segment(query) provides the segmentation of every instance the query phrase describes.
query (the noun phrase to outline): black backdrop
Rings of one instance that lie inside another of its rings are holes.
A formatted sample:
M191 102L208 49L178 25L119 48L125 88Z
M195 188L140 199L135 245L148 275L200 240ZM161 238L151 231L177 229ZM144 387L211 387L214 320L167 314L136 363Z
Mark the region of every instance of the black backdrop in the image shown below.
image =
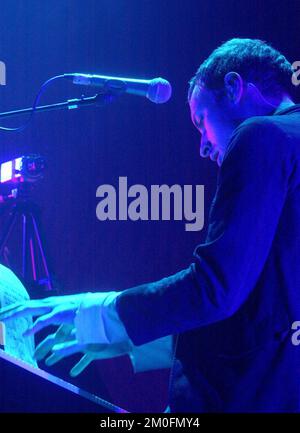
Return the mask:
M47 159L48 167L45 178L39 185L35 198L43 210L43 225L50 266L64 293L101 289L122 289L168 275L188 265L195 245L204 240L207 218L202 232L185 232L183 222L129 222L101 222L96 219L96 187L101 184L117 185L119 176L127 176L129 185L139 183L148 187L152 184L205 184L206 217L215 186L216 168L211 162L200 159L198 152L198 136L191 124L186 99L187 83L203 59L221 42L233 37L254 37L269 41L292 61L300 60L299 41L300 0L280 1L186 0L51 0L0 0L0 60L6 63L7 86L0 86L1 111L30 106L34 96L42 82L54 75L67 72L92 72L101 74L150 78L161 75L173 84L173 96L169 103L159 106L143 98L125 96L110 106L69 112L54 112L37 115L29 128L20 133L0 132L0 161L38 151ZM164 371L133 375L128 360L124 358L118 360L98 362L76 382L99 393L130 410L153 411L162 409L166 401L168 372ZM92 95L93 91L76 87L65 81L50 86L40 103L48 103L80 96L83 90L86 95ZM64 375L67 363L52 370ZM5 125L18 125L22 119L14 119Z

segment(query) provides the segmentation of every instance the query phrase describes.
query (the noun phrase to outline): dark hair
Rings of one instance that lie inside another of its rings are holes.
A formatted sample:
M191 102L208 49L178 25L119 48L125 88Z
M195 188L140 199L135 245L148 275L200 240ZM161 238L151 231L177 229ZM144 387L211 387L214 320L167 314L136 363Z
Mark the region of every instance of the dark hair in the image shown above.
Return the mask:
M284 93L293 94L292 83L292 67L288 60L281 53L265 42L257 39L246 39L234 38L224 43L212 52L210 56L202 63L194 77L190 80L189 85L188 99L189 100L196 85L200 84L212 90L221 90L224 86L224 77L228 72L233 71L238 73L246 80L255 83L262 92L267 95L276 95Z

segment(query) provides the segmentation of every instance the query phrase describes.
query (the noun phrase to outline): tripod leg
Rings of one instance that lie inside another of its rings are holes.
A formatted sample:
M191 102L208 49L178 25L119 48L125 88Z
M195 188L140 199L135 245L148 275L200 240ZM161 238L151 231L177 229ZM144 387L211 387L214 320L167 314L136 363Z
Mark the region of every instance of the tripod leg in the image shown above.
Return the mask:
M32 221L34 232L37 242L42 261L43 266L46 278L45 277L45 281L47 288L48 291L53 290L53 288L49 271L47 263L46 258L42 244L41 238L39 232L37 223L35 218L33 214L31 214ZM33 260L32 262L33 263L33 267L35 270L35 265Z
M15 209L13 209L10 216L7 224L4 230L4 232L1 238L0 243L0 256L4 258L6 263L4 264L9 265L8 261L5 257L5 248L7 244L7 242L15 226L17 218L17 214Z
M22 274L23 278L26 278L27 274L27 258L26 249L27 243L28 219L26 213L25 213L23 214L22 215Z
M33 280L36 281L37 281L36 263L35 263L34 246L33 239L31 236L29 240L30 257L31 261L32 269Z

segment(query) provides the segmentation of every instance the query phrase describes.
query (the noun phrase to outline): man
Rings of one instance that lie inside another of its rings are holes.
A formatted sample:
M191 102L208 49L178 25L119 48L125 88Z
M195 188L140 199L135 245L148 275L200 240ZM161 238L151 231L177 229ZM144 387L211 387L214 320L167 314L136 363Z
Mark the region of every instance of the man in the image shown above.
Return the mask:
M172 369L170 389L170 407L172 412L258 412L262 411L295 412L300 409L300 350L291 343L291 324L300 317L300 106L293 103L291 96L292 67L284 56L262 41L247 39L232 39L216 49L201 66L190 83L189 98L192 121L201 134L200 155L217 162L220 167L216 194L210 211L208 235L205 243L197 246L190 267L162 280L126 290L122 293L114 292L54 298L13 306L1 312L0 321L30 314L40 316L27 334L29 335L50 324L62 325L57 334L48 337L37 349L38 357L44 356L52 347L50 362L82 349L86 354L75 368L77 375L96 355L89 343L96 344L97 352L110 356L131 351L133 346L147 347L148 343L170 335L177 336L176 352Z

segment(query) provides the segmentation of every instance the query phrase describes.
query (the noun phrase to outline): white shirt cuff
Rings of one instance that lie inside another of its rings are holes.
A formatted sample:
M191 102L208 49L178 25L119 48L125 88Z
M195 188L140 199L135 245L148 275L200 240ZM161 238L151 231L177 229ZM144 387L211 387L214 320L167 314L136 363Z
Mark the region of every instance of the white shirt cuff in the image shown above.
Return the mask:
M84 297L76 313L74 321L77 341L81 344L106 344L119 343L130 339L124 326L119 317L116 308L116 298L122 293L113 291L112 292L96 293L87 293Z

